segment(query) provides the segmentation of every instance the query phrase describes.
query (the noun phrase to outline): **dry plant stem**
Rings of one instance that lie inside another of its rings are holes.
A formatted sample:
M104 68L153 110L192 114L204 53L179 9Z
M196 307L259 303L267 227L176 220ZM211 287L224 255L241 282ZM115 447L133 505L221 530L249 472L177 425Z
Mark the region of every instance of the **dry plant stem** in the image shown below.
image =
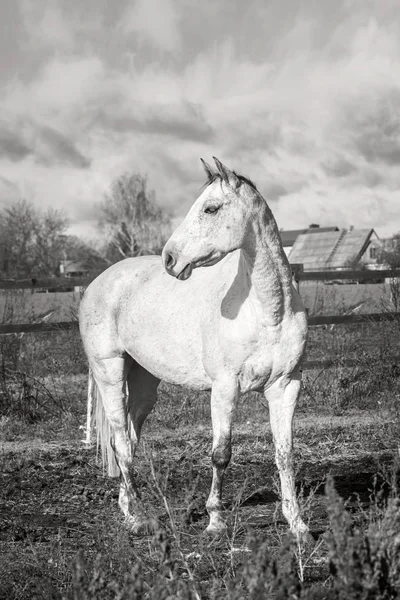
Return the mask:
M230 557L231 571L233 576L235 576L235 567L233 558L234 556L234 542L237 534L238 526L239 519L238 514L240 504L243 497L243 494L247 484L247 477L246 477L235 499L234 510L234 521L232 530L232 534L230 540Z
M180 539L179 533L176 526L174 517L171 510L167 499L165 493L161 489L154 467L154 463L152 457L148 457L150 465L152 478L155 485L157 491L162 500L168 516L172 532L178 549L179 555L184 565L187 572L189 578L193 584L194 588L194 593L197 600L202 600L201 596L197 588L196 582L192 571L181 548Z
M316 554L323 544L323 540L321 538L314 547L304 562L303 561L304 551L304 547L297 540L297 546L296 557L298 562L299 568L298 572L300 581L304 584L304 574L305 570L308 566L312 558Z

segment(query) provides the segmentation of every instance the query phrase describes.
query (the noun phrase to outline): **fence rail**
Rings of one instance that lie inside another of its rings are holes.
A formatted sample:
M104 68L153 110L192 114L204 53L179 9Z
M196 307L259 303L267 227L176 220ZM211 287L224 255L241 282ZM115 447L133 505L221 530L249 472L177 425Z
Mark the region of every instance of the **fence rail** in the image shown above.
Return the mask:
M0 280L0 289L6 290L29 289L33 291L42 289L61 290L65 288L82 287L88 286L90 282L94 280L99 273L95 273L89 277L59 277L39 279L34 278L30 279L16 280Z
M329 272L325 271L311 271L307 272L301 271L298 272L298 277L300 281L319 281L352 280L359 282L370 281L380 281L378 280L400 277L400 269L393 270L387 269L389 270L354 271L356 270L344 271L333 271Z
M297 282L308 281L330 281L351 280L359 282L366 281L382 281L382 279L388 279L400 278L400 269L391 269L371 271L357 271L353 270L343 271L303 271L303 264L292 264L294 278ZM33 291L46 290L63 290L78 287L86 287L100 273L94 273L90 276L82 277L62 277L56 278L13 280L0 280L0 290L29 289ZM330 315L308 316L308 323L310 327L347 324L358 324L368 322L376 322L400 320L400 312L391 313L354 314L346 315ZM57 331L65 331L78 329L78 321L62 321L64 322L12 323L0 325L0 335L33 333ZM330 360L316 361L306 361L302 364L304 369L321 368L328 368L334 365L335 361ZM345 359L342 366L352 366L354 361Z
M392 321L400 319L400 312L389 312L387 313L374 313L343 315L325 315L308 317L308 323L310 327L314 326L346 324L353 324L369 322L373 322Z
M303 271L303 264L292 264L291 266L296 280L301 281L329 281L352 280L360 282L367 281L379 281L383 279L396 278L400 278L400 269L370 270L316 271ZM96 271L89 276L79 277L58 277L38 279L37 278L18 280L0 280L0 290L25 289L37 290L44 289L58 290L58 289L78 287L85 287L101 273Z
M400 320L400 312L376 313L365 314L343 315L330 315L314 316L308 317L308 325L311 327L326 325L355 324L360 323L390 321ZM11 324L0 325L0 335L11 334L40 332L59 331L64 331L74 329L78 329L78 321L63 321L63 322Z
M381 281L385 279L389 279L400 278L400 269L363 270L340 270L318 271L303 271L303 264L296 264L291 265L294 276L297 281L333 281L350 280L358 282L373 281Z
M0 326L0 335L29 333L61 331L78 330L78 321L69 321L67 322L23 324L9 324ZM395 313L388 315L377 314L373 315L355 315L331 316L309 317L309 326L313 326L339 324L344 324L356 322L378 321L391 320L395 318L400 320L400 313ZM335 359L313 360L304 360L302 364L303 370L322 369L328 369L337 366L349 368L361 365L359 359L346 359L340 358L340 360ZM379 362L380 358L372 357L367 360L369 364ZM393 363L397 363L398 357L393 357Z

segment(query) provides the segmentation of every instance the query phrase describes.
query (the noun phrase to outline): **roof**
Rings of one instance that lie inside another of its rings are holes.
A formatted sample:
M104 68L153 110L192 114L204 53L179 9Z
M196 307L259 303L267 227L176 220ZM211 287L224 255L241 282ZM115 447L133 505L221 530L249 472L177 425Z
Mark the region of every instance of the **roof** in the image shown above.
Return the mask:
M299 235L307 233L313 234L320 233L335 231L339 231L339 227L333 226L331 227L315 227L303 229L295 230L289 230L285 231L283 230L279 232L282 240L283 247L293 246L295 242Z
M309 232L298 236L290 254L289 259L291 263L302 263L304 266L304 270L316 270L335 269L348 267L351 262L360 258L368 247L372 235L375 233L373 229L353 229L351 230L343 229L338 231L322 232L319 236L313 235Z
M88 270L88 268L86 264L82 261L78 261L76 262L70 262L65 265L65 272L66 274L74 272L84 272Z

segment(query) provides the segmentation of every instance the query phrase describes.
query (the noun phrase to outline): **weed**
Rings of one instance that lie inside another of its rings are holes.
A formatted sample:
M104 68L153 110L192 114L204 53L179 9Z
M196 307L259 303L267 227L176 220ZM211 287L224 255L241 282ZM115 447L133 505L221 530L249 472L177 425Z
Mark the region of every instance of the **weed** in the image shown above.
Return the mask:
M2 438L0 502L5 506L0 531L2 559L0 594L10 599L45 598L88 600L113 598L235 600L242 599L357 600L389 600L399 594L399 545L400 518L398 492L391 472L385 475L387 483L377 485L370 498L345 503L329 482L323 499L319 482L329 469L346 477L349 495L364 468L376 473L376 458L392 452L400 436L399 419L400 394L398 321L310 330L308 359L331 359L333 367L304 372L304 392L296 422L295 449L300 478L310 477L312 493L299 493L303 515L313 528L330 533L319 537L314 548L300 547L288 534L272 493L274 472L272 436L268 424L268 408L263 397L255 392L241 398L237 406L232 463L226 474L225 497L229 531L223 539L211 541L202 534L206 523L205 500L209 490L211 425L208 393L195 393L163 383L159 390L159 401L145 426L144 439L148 445L138 451L136 466L138 485L147 506L154 506L154 531L144 538L133 538L123 525L117 508L118 482L104 478L92 450L79 446L86 405L87 368L77 331L0 337L1 362L0 381L0 430ZM8 308L7 319L24 322L50 309L47 305L22 319L22 297L15 313ZM338 314L341 309L338 294L330 300L329 311ZM240 501L256 488L259 499L252 504ZM314 310L328 310L320 299Z

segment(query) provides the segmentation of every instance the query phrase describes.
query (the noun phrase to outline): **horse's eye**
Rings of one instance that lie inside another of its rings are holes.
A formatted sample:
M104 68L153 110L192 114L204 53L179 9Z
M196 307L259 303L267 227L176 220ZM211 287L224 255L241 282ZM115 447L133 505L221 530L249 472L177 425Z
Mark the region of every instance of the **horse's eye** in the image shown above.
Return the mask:
M208 214L214 214L222 207L214 205L210 205L204 209L204 212Z

